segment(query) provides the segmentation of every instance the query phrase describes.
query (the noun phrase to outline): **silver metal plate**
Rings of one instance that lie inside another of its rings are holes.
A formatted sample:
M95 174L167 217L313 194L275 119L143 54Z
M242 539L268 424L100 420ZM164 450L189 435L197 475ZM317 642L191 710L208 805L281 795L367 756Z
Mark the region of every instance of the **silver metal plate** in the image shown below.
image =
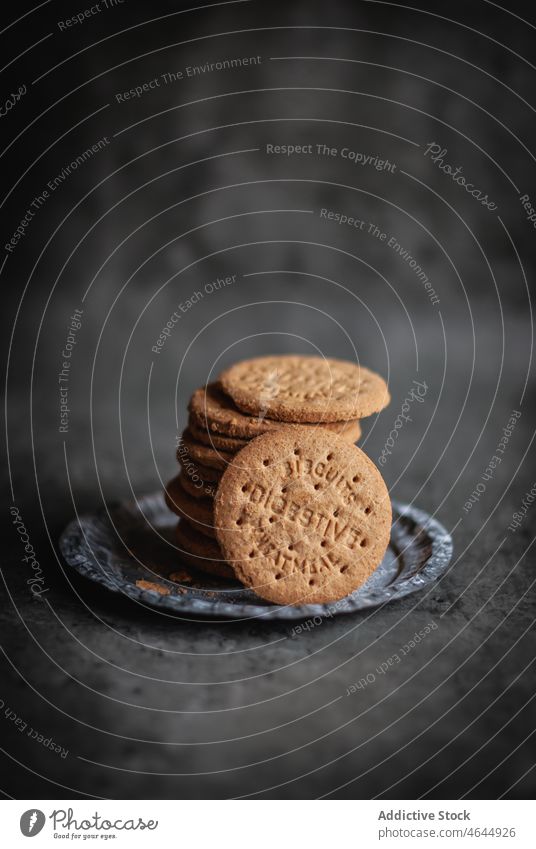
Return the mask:
M135 502L125 502L92 515L83 516L69 524L60 538L60 549L67 563L84 576L137 602L171 613L235 619L251 618L291 620L353 612L380 605L421 590L435 581L446 570L452 555L452 539L442 525L422 510L393 501L393 521L390 544L383 560L366 584L345 598L328 604L306 604L299 606L279 606L263 600L236 582L208 576L182 563L180 553L173 540L173 529L178 519L166 507L161 492L144 496ZM168 575L182 569L192 574L192 582L180 584L168 580ZM135 581L150 581L169 588L169 594L139 587Z

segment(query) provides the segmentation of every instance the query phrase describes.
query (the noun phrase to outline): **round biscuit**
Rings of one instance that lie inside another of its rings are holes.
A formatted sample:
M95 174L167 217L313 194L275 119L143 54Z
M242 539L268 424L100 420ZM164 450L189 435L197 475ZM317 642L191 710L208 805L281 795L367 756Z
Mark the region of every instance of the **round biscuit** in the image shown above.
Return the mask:
M182 559L199 570L212 575L236 580L236 576L232 567L224 561L218 543L201 534L189 525L187 521L181 518L175 530L175 538L180 550L180 555Z
M274 430L281 426L281 422L273 420L262 415L256 416L240 411L229 396L225 394L217 383L212 383L197 389L193 394L189 403L190 418L198 428L210 434L245 440L251 439L266 432ZM322 422L321 426L332 431L339 433L352 442L356 441L362 433L357 420L342 420L344 421ZM318 423L308 424L302 423L312 428L319 427ZM215 447L219 446L214 442Z
M185 451L187 456L196 464L219 471L220 473L224 471L232 458L235 454L217 449L195 440L187 428L183 433L181 439L181 448Z
M381 561L389 542L391 525L391 506L388 491L379 471L369 458L356 446L321 428L314 431L298 426L288 426L251 441L234 459L222 477L214 502L214 514L216 535L225 559L232 564L239 579L261 597L278 604L326 603L343 598L365 583Z
M239 362L223 372L219 379L223 389L243 412L274 420L299 423L337 422L363 418L384 408L389 402L390 398L385 381L377 374L352 362L313 356L283 355L256 358Z
M212 447L217 450L221 450L225 452L235 453L243 448L247 444L248 440L231 437L209 431L203 427L199 427L195 418L190 415L188 425L188 429L192 436L196 441Z
M177 450L177 459L184 473L190 480L193 484L217 484L222 477L222 471L202 464L194 461L186 448L181 442Z
M165 500L168 508L178 516L187 520L191 526L208 537L215 537L213 510L213 498L197 498L192 496L183 489L180 475L172 479L166 486L164 492Z
M213 499L217 490L217 482L203 481L202 479L194 480L187 475L184 470L180 471L179 478L182 488L191 496L198 499Z

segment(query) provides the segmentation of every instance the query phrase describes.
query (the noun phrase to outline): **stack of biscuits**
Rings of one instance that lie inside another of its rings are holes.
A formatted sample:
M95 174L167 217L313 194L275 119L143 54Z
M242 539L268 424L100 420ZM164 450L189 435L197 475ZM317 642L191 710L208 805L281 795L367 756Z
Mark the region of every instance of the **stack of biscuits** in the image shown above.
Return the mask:
M355 444L361 434L360 419L383 409L391 399L382 377L353 363L340 360L288 355L263 357L240 362L221 373L216 381L196 390L190 400L188 426L178 441L177 456L181 472L168 483L165 493L167 506L180 517L176 530L176 541L183 560L209 574L240 581L271 602L293 604L334 599L352 591L368 570L347 565L341 546L350 552L357 543L361 565L383 556L390 528L390 502L380 473ZM377 521L378 546L371 539L363 546L361 511L368 525ZM282 561L281 543L291 551L303 549L301 562L297 554ZM308 531L307 544L297 538L295 522L303 532ZM336 580L332 574L334 561L341 564ZM322 581L311 577L315 571L326 572ZM314 552L315 539L319 546L330 550ZM328 522L325 505L333 509ZM283 494L293 489L293 500ZM355 474L348 479L349 468L355 468ZM344 533L340 516L346 516ZM307 528L306 519L317 524ZM261 533L252 549L252 539Z

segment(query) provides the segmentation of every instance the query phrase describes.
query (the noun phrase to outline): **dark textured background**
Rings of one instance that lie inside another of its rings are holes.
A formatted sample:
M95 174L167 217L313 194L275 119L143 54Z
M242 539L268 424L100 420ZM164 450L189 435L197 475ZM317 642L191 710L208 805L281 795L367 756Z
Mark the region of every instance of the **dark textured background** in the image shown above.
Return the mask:
M460 797L528 796L533 792L534 675L533 509L515 534L506 528L534 481L533 396L530 382L531 318L528 292L534 273L534 229L525 218L518 195L536 193L534 182L534 23L521 3L508 4L511 14L484 0L407 9L396 3L247 2L181 14L178 4L127 1L62 34L55 22L79 10L70 4L51 2L2 33L5 95L25 82L29 92L1 123L4 144L13 142L2 158L3 240L9 239L34 195L73 158L105 134L111 143L62 184L37 215L0 275L6 323L1 345L9 355L8 424L11 483L5 486L1 700L28 724L70 751L64 759L20 733L1 711L3 792L16 797L216 798L256 794L267 797ZM361 361L388 377L393 401L388 409L365 423L364 449L376 460L414 378L429 386L383 470L394 497L426 508L455 533L453 567L431 592L364 615L336 618L297 636L288 624L183 622L122 602L66 571L54 546L70 518L110 501L156 489L175 472L174 445L191 391L229 362L257 353L299 351L354 358L353 344ZM114 95L169 71L223 57L262 55L261 65L162 86L136 101L117 105ZM311 143L350 147L397 163L394 175L335 159L267 157L265 143ZM428 275L441 303L433 305L408 265L372 236L318 219L322 206L373 222L408 249ZM84 308L70 379L70 428L65 440L58 432L58 373L71 313ZM42 600L33 598L26 583L29 573L7 509L13 500L22 514L50 589ZM434 140L498 206L497 213L485 210L422 155ZM150 350L175 306L216 277L237 273L237 283L203 299L185 315L158 356ZM345 689L376 669L430 621L439 627L399 665L353 696ZM482 477L513 409L523 411L502 462L470 513L462 507ZM5 26L31 6L5 11Z

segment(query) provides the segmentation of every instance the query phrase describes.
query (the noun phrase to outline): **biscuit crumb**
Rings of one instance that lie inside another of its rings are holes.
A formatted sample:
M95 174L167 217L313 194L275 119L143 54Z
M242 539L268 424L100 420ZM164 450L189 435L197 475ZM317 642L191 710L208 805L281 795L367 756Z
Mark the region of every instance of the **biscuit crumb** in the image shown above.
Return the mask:
M136 586L144 590L151 590L156 592L162 595L169 595L171 591L170 589L161 584L145 580L136 580Z
M174 572L169 575L169 580L180 583L191 583L193 579L190 573L184 570L180 570Z

